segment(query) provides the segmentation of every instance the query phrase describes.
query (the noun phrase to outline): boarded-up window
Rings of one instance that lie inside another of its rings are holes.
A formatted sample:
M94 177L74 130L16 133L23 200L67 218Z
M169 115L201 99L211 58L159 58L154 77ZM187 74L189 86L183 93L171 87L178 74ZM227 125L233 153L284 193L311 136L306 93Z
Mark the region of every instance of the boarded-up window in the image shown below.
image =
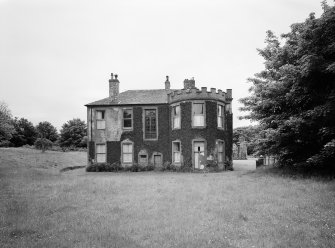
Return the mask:
M224 162L224 154L225 156L224 147L224 142L222 141L218 141L217 146L217 152L218 162L220 163Z
M106 162L106 145L104 144L97 144L96 147L96 159L97 163L102 163Z
M193 106L193 126L198 127L206 126L205 125L205 116L204 103L194 103Z
M97 110L96 113L96 119L97 129L105 129L105 111L101 110Z

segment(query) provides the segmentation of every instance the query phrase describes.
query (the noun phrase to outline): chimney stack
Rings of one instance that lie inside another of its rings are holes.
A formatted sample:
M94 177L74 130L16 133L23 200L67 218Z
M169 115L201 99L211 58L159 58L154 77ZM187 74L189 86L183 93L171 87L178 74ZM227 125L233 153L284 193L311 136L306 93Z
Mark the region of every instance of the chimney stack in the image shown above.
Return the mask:
M109 97L111 101L116 103L118 102L119 94L119 84L118 75L116 74L114 75L114 79L113 77L113 73L111 73L111 79L109 81Z
M195 85L195 81L193 77L190 79L185 79L184 82L184 89L189 89L196 88Z
M165 86L165 90L170 90L170 85L169 76L166 76Z

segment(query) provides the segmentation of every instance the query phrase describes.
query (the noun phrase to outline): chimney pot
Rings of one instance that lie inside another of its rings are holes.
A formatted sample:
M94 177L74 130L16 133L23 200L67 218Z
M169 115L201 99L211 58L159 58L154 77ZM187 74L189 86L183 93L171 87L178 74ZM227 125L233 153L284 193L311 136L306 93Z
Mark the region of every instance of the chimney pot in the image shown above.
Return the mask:
M166 76L165 86L165 90L170 90L170 87L169 76Z

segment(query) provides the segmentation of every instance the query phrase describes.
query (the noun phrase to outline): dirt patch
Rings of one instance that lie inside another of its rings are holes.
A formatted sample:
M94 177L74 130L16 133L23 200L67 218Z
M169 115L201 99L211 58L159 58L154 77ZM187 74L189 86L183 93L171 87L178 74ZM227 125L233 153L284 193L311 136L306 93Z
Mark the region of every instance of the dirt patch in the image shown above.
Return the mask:
M84 168L87 166L69 166L71 167L66 167L60 170L60 172L65 172L70 170L81 169L79 168Z

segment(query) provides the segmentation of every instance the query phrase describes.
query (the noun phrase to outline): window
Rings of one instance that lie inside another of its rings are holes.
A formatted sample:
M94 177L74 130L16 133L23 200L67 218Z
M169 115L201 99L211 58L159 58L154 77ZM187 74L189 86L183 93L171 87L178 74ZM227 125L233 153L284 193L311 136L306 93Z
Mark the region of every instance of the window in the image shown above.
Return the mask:
M172 159L173 163L181 163L181 146L179 141L176 141L172 143L173 158Z
M96 113L96 117L97 129L105 129L105 111L103 110L97 110Z
M222 141L218 141L217 144L217 153L218 163L223 163L224 161L225 154L224 149L224 142Z
M97 144L96 147L96 159L97 163L102 163L106 162L106 145L104 144Z
M125 163L132 163L133 161L133 144L131 143L122 143L122 162Z
M178 106L173 106L172 111L172 127L173 129L177 129L180 128L180 120L181 122L180 113L180 105L176 105Z
M157 139L157 113L156 109L145 109L145 117L144 138L147 139Z
M204 127L205 125L205 108L204 103L193 103L193 127Z
M217 121L219 129L220 128L224 128L224 110L223 105L218 105Z
M141 165L147 165L148 163L148 154L146 150L141 150L138 155L138 163Z
M123 128L126 129L132 129L132 125L133 111L132 109L123 109Z

